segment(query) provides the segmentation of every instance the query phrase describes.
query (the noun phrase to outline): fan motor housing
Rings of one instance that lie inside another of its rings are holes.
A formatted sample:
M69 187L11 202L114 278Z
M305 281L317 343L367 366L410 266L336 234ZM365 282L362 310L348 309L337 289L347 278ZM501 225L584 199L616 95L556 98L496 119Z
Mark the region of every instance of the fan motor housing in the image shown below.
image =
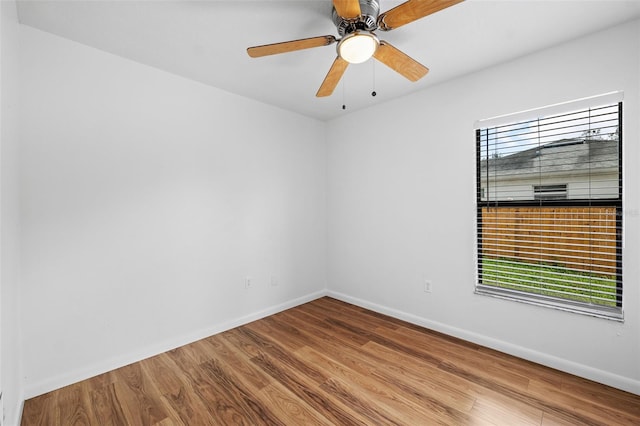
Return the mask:
M343 37L357 30L373 31L378 28L377 21L379 13L379 4L377 0L359 0L361 15L358 17L350 19L339 17L334 7L332 11L332 19L340 36Z

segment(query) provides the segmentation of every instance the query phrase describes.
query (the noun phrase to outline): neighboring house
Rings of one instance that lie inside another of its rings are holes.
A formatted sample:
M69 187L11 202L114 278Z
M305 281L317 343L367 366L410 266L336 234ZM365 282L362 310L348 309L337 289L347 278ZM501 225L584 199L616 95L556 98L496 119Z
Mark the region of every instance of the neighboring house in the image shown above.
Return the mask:
M590 199L617 197L619 173L618 166L619 162L618 139L563 139L512 154L488 159L488 173L486 160L481 162L481 197L484 202L489 195L489 201L520 201L546 199Z

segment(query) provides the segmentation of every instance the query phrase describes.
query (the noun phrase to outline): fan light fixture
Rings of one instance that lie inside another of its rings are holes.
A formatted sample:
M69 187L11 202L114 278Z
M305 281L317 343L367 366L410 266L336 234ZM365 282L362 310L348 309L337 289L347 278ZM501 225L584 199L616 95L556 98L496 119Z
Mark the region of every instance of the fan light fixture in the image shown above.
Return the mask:
M347 35L338 43L337 47L338 55L343 59L351 64L355 64L364 62L371 58L379 46L379 40L372 32L365 32L355 31L352 33Z
M372 58L384 64L410 81L416 82L428 73L428 68L385 41L379 40L374 31L390 31L452 6L465 0L408 0L380 14L379 0L332 0L331 18L341 39L333 35L318 36L250 47L247 50L248 55L254 58L326 46L337 43L337 55L317 92L316 97L331 96L350 64L362 63Z

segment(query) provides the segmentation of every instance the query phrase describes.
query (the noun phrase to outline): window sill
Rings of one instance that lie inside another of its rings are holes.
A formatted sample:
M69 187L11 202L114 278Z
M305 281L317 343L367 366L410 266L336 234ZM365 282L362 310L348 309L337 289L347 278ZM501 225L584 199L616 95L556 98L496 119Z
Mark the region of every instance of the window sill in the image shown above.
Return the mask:
M621 322L625 322L622 308L601 306L599 305L590 305L582 303L526 293L515 290L497 288L480 284L476 286L475 294L494 297L507 300L539 306L600 318Z

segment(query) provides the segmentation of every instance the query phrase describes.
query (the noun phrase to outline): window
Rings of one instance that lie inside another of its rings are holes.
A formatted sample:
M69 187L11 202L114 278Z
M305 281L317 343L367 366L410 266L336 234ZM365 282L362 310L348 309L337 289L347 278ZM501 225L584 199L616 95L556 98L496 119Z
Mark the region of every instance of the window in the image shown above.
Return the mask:
M574 103L529 112L529 119L517 120L523 116L500 117L499 123L481 122L476 131L477 161L476 203L477 207L477 293L615 319L622 318L622 102L612 102L609 95L580 101L578 110Z

